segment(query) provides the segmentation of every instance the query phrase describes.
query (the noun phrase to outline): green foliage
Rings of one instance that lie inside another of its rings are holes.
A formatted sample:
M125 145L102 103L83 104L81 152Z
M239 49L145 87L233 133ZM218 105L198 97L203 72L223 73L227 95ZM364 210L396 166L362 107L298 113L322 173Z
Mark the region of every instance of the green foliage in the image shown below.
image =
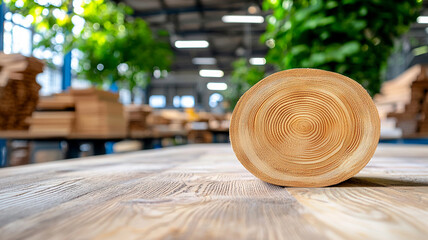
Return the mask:
M54 52L66 52L70 51L75 40L71 34L74 24L72 23L72 19L76 14L71 11L71 0L61 0L58 5L46 4L48 5L42 5L32 0L8 0L4 1L11 12L20 14L24 16L32 15L33 20L33 24L35 31L43 36L42 40L35 45L34 48L43 47ZM57 42L55 38L58 35L62 35L66 36L64 42Z
M90 2L84 6L84 12L82 16L86 22L81 37L77 38L77 45L79 50L84 54L84 58L80 63L80 73L86 78L94 82L101 84L110 81L116 81L119 85L128 87L132 89L136 86L144 87L148 82L154 69L157 68L161 70L167 69L172 62L172 53L168 41L159 41L161 37L153 34L146 22L141 19L129 19L128 14L133 12L130 8L122 4L117 5L111 2L106 2L98 0ZM102 65L102 70L96 67Z
M274 64L281 69L298 68L317 68L341 73L359 82L373 95L379 92L382 79L382 73L386 66L387 60L394 48L394 40L408 30L410 24L415 21L419 14L420 0L392 0L387 2L378 0L265 0L263 6L265 10L273 9L273 13L267 19L268 25L265 33L262 37L262 41L273 39L275 44L271 43L267 58L267 62Z
M265 70L263 66L249 66L247 59L243 58L233 61L233 71L231 75L230 86L225 94L225 99L229 102L230 106L229 106L231 110L233 110L240 97L252 86L262 79L263 79L265 74Z
M49 49L55 52L66 53L74 48L80 50L82 57L79 63L78 75L99 86L105 83L110 84L114 81L122 87L132 89L136 86L143 87L149 82L154 69L167 70L172 62L173 55L168 40L168 36L163 32L154 34L144 20L131 18L132 9L124 4L119 4L106 0L94 0L84 3L79 14L74 13L70 4L71 0L62 0L59 5L41 5L32 1L23 1L23 5L17 5L18 0L11 0L7 3L11 11L19 13L24 16L33 15L35 30L42 36L42 40L35 46ZM55 37L59 34L66 36L63 42L56 42ZM79 20L84 23L82 29L76 32L76 24Z

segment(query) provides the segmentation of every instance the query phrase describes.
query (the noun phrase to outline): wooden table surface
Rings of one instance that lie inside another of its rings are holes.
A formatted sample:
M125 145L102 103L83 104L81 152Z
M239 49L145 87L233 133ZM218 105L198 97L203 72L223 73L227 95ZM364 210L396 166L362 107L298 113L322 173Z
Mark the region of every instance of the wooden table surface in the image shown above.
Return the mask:
M0 239L303 239L428 239L428 147L395 145L380 145L372 161L355 177L339 185L323 188L284 188L265 183L253 176L243 168L234 155L229 145L190 145L186 146L124 154L61 161L0 169Z

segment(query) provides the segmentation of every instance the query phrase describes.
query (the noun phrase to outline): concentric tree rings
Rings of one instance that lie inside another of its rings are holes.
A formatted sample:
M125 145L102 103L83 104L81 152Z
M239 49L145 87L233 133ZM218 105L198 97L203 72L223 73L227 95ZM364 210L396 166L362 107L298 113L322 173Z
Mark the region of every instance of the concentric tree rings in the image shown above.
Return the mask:
M255 85L243 95L236 106L232 116L230 131L230 136L233 149L240 162L255 176L267 182L282 186L317 187L337 184L357 174L369 161L373 155L379 139L380 131L380 121L375 105L364 88L356 82L351 79L339 74L321 70L311 69L293 69L272 74Z

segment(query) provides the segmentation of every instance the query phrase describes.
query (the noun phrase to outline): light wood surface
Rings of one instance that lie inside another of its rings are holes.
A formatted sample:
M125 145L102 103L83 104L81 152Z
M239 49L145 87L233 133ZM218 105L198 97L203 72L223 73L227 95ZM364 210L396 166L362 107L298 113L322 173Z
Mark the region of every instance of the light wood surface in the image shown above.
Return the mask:
M355 81L342 75L327 71L315 69L291 69L273 74L260 81L250 89L241 97L234 110L231 121L230 130L230 138L233 149L241 163L254 175L267 182L283 186L308 187L316 187L333 185L348 179L358 173L370 160L376 148L380 133L380 120L375 106L366 90Z
M124 154L61 161L0 169L0 239L215 239L389 239L426 239L428 232L428 148L415 146L380 145L372 160L358 175L338 185L324 188L285 188L266 183L251 175L237 160L230 146L226 145L192 145Z

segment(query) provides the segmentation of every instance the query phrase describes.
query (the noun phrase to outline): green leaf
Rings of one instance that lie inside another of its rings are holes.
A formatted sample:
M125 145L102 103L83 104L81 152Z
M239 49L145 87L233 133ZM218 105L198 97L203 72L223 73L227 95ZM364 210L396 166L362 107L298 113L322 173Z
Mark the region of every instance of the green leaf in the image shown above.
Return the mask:
M41 35L42 39L35 47L50 49L56 52L66 53L73 48L79 49L83 56L79 63L77 74L83 78L87 79L95 85L106 83L118 82L122 86L133 87L147 85L154 67L164 70L168 69L172 62L173 54L168 41L166 31L160 31L154 35L144 20L131 18L132 8L122 3L117 4L107 0L92 0L83 4L84 13L80 14L74 14L71 8L70 0L61 0L59 5L46 4L42 5L34 1L24 1L23 7L16 7L17 0L10 0L7 4L10 10L24 16L31 14L34 18L34 27L37 33ZM74 22L70 20L75 15L84 19L84 31L73 35ZM56 9L69 13L63 18L57 18L52 14ZM65 35L65 42L60 44L53 41L58 34ZM127 70L120 72L117 67L122 64L128 66ZM100 63L105 67L101 71L96 68ZM41 15L45 11L50 12L45 16Z
M274 47L270 49L266 57L267 62L275 66L279 69L285 69L303 67L313 67L342 73L359 82L366 88L370 94L378 93L382 80L383 72L389 55L394 48L395 39L408 30L410 25L418 18L421 1L415 0L404 1L400 0L390 0L387 5L383 0L293 0L292 4L286 3L290 7L284 12L283 1L278 0L276 5L266 4L276 18L276 23L269 22L263 37L264 40L273 39L275 43ZM283 25L285 20L287 26Z

